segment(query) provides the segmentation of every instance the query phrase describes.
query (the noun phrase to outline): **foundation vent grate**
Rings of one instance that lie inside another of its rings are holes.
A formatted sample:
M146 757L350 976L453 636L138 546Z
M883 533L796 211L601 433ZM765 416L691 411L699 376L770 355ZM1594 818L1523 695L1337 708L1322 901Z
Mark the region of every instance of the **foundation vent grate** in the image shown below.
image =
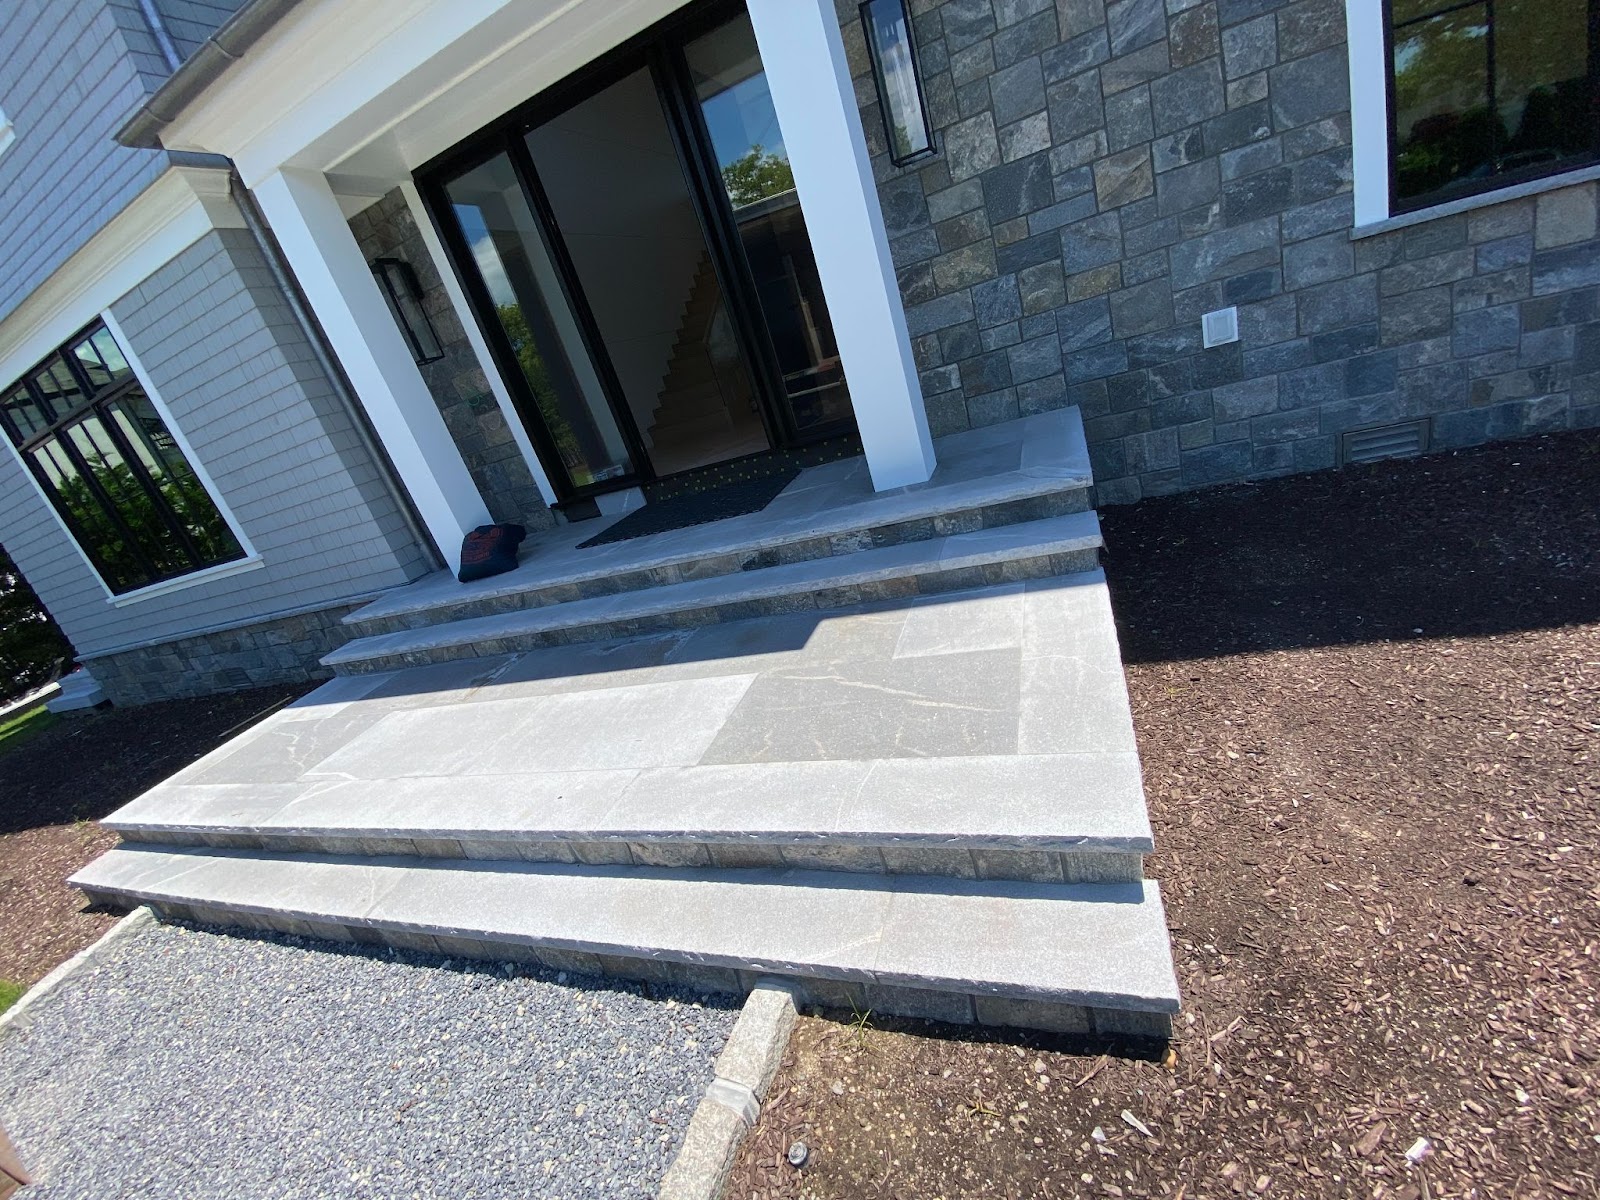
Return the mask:
M1420 420L1373 428L1349 431L1342 435L1340 446L1342 464L1364 463L1396 458L1417 456L1428 448L1428 421Z

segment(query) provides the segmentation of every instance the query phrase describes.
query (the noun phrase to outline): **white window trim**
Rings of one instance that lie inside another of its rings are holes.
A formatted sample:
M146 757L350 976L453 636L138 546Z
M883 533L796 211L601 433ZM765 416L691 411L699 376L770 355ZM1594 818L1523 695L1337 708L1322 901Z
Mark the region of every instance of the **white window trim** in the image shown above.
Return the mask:
M0 155L3 155L16 139L16 133L14 124L6 115L3 109L0 109Z
M266 565L260 556L249 556L243 559L232 561L173 578L122 594L111 596L108 602L112 607L119 608L216 580L258 569Z
M168 579L120 594L113 592L36 477L23 460L21 453L8 437L2 437L22 473L67 540L105 594L105 602L112 607L121 607L261 567L265 562L245 533L169 409L160 396L139 358L113 314L108 309L97 314L115 340L141 386L244 552L244 557Z
M1600 179L1600 164L1587 165L1553 175L1465 197L1397 215L1391 215L1388 102L1390 84L1384 34L1382 0L1345 0L1351 105L1354 212L1352 239L1359 239L1460 213Z

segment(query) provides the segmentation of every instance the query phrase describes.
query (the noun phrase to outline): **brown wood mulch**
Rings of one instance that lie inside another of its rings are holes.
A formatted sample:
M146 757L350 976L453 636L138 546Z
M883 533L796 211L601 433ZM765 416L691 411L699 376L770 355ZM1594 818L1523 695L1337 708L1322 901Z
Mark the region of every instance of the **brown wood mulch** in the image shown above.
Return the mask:
M109 709L67 718L0 755L0 978L31 985L59 963L100 937L118 917L86 907L80 894L65 886L67 877L118 842L116 837L93 823L307 689L279 686L199 699L177 700L128 709Z
M735 1169L732 1198L1165 1196L1600 1197L1600 769L1600 436L1583 433L1171 498L1102 513L1157 848L1146 872L1163 883L1184 1002L1173 1044L1140 1054L1059 1039L882 1020L862 1035L842 1019L803 1018L769 1102ZM796 1139L812 1147L803 1171L782 1160Z

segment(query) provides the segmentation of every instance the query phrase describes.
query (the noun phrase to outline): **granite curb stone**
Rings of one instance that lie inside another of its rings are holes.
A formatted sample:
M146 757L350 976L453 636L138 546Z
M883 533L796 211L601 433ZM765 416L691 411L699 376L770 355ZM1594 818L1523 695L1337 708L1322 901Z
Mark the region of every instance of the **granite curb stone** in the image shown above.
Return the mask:
M716 1200L721 1196L740 1145L758 1119L762 1102L781 1064L797 1015L796 997L789 984L777 979L760 979L751 990L739 1018L715 1066L715 1077L693 1116L682 1148L663 1180L658 1200Z

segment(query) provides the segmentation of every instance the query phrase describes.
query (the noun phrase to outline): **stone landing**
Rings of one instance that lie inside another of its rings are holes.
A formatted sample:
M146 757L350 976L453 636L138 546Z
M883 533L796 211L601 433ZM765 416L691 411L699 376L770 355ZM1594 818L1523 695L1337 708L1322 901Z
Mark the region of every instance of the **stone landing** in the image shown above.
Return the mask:
M532 958L555 966L741 990L763 972L790 976L814 1003L1080 1032L1163 1034L1178 1003L1159 891L1141 870L1151 840L1118 648L1103 576L1094 568L960 586L823 604L815 591L791 593L791 610L737 619L738 609L676 627L529 648L456 636L459 653L428 665L388 669L369 659L108 817L125 842L73 881L94 897L152 904L166 914L489 957ZM1080 510L1041 518L990 526L981 518L928 516L917 537L874 548L869 538L788 565L857 572L875 550L917 554L969 533L1007 536L1019 560L1032 562L1030 524L1094 519ZM463 616L463 595L429 586L450 603L442 624L392 627L379 637L429 636L479 620L538 619L595 597L527 599L560 571L531 572L509 611ZM766 556L756 565L675 583L637 578L614 598L624 604L696 583L744 588L785 568ZM1017 502L1015 478L995 484L970 513ZM398 595L368 621L427 611ZM1021 450L1014 431L994 457L1014 463Z

